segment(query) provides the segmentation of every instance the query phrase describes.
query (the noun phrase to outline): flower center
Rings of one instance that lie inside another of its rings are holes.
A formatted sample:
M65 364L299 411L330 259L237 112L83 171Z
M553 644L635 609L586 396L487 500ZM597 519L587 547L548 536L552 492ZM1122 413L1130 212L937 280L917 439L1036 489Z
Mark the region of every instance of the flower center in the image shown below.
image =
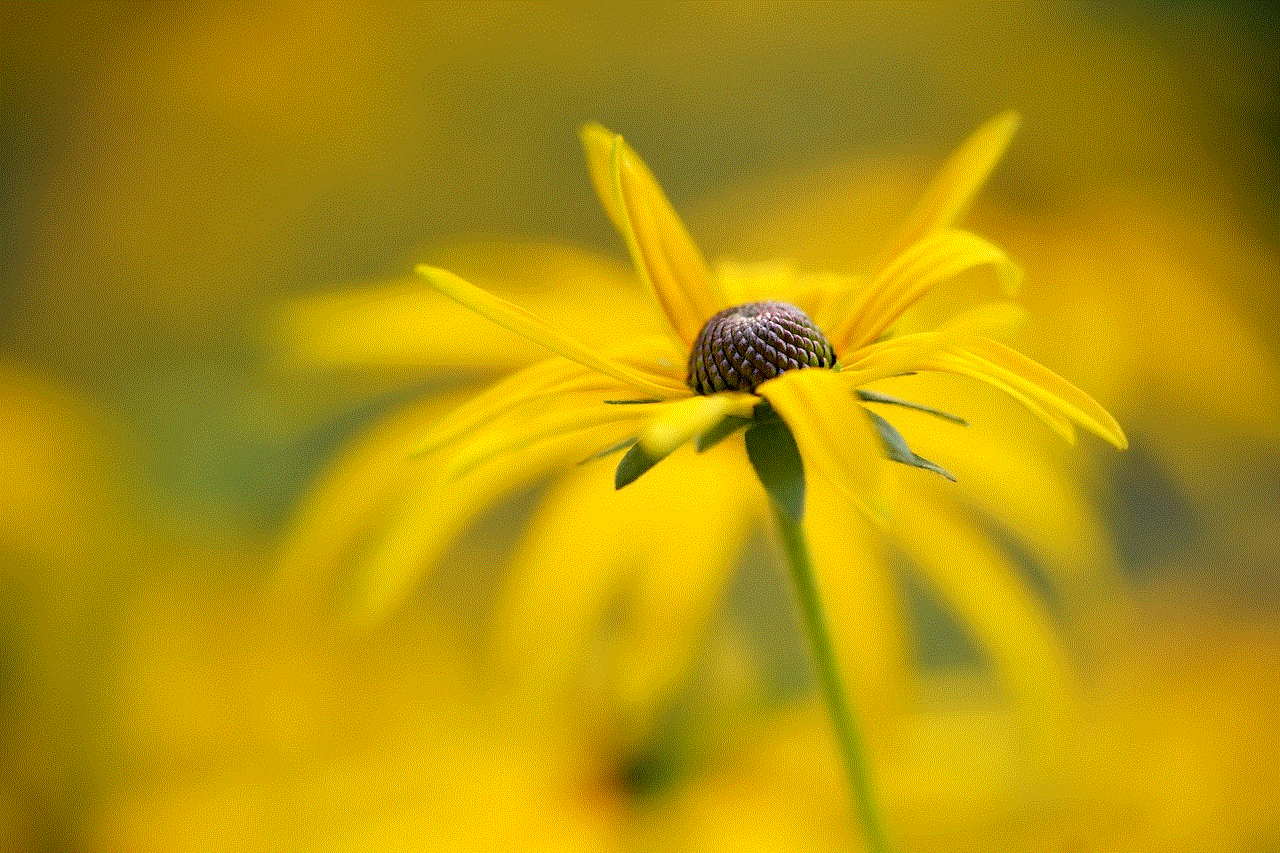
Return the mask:
M804 312L789 303L764 301L727 308L710 318L697 336L689 357L687 384L698 394L707 395L723 391L754 391L758 385L787 371L809 367L833 367L836 362L835 352L823 334Z

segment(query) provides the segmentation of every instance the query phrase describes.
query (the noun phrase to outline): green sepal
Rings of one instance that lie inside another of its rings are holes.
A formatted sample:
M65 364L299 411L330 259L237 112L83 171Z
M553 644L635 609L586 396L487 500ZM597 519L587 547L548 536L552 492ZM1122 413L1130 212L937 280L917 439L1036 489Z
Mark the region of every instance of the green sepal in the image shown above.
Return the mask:
M779 510L795 521L800 521L804 513L805 485L803 463L792 433L783 421L779 419L752 425L744 435L748 457L764 489Z
M767 400L762 399L753 407L751 416L752 420L761 424L781 420L772 406Z
M911 450L903 437L887 420L875 413L867 410L868 414L880 437L887 456L890 460L936 473L955 483L956 478L940 466L918 455Z
M633 446L638 439L635 437L630 437L604 448L581 460L578 464L583 465L611 455Z
M695 448L698 453L702 453L739 431L748 427L752 424L752 419L733 416L728 416L714 426L697 436L695 440Z
M655 457L646 452L639 443L634 443L620 461L615 471L615 489L621 489L633 482L663 459L666 455Z
M859 389L855 391L857 397L862 401L899 406L931 415L962 426L968 426L968 422L964 419L950 413L900 398L867 389Z

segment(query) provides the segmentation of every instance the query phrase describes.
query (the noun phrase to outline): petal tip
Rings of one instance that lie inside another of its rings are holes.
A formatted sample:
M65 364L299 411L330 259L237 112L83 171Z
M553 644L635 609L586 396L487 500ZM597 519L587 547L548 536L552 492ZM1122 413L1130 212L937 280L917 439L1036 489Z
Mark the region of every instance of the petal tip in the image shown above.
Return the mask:
M999 127L1010 135L1014 134L1021 126L1022 120L1020 113L1015 109L1007 109L990 120L989 124L993 129Z
M596 122L587 122L580 126L578 133L580 141L589 154L601 150L607 152L612 145L616 134Z

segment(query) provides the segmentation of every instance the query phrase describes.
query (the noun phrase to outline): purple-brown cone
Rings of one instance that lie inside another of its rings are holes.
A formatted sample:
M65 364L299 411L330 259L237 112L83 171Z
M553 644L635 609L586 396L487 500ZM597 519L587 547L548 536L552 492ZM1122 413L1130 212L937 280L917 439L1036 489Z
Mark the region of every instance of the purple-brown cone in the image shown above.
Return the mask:
M689 359L687 384L698 394L706 395L724 391L740 391L753 392L758 385L786 371L809 367L833 367L836 362L835 352L823 334L803 311L787 303L766 301L736 306L717 313L703 327L693 345Z

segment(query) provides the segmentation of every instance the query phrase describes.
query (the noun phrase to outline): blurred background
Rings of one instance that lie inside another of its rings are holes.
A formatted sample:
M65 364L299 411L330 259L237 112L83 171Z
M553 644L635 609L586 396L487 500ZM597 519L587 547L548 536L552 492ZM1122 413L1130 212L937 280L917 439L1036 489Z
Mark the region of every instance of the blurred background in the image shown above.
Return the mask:
M606 724L570 716L511 720L471 694L467 640L423 592L385 625L358 634L316 627L324 617L279 611L266 596L276 544L325 463L407 395L477 386L495 376L493 364L357 382L335 370L279 370L268 320L286 300L400 278L425 258L484 240L548 241L625 257L587 181L575 130L590 119L623 133L647 159L706 252L757 261L789 256L807 269L859 269L949 150L990 115L1016 107L1025 124L971 220L1025 266L1032 327L1019 345L1097 397L1124 424L1134 446L1121 455L1082 441L1079 478L1096 502L1128 586L1124 629L1101 635L1083 782L1064 795L1019 770L1002 745L1006 716L977 702L918 717L918 746L884 771L891 821L913 849L1280 851L1280 393L1280 190L1275 3L858 3L6 4L0 8L0 835L0 850L465 849L840 849L851 843L821 714L799 699L749 718L711 706L724 729L709 760L617 759ZM482 529L455 562L471 570L503 547ZM938 753L967 755L959 770Z

